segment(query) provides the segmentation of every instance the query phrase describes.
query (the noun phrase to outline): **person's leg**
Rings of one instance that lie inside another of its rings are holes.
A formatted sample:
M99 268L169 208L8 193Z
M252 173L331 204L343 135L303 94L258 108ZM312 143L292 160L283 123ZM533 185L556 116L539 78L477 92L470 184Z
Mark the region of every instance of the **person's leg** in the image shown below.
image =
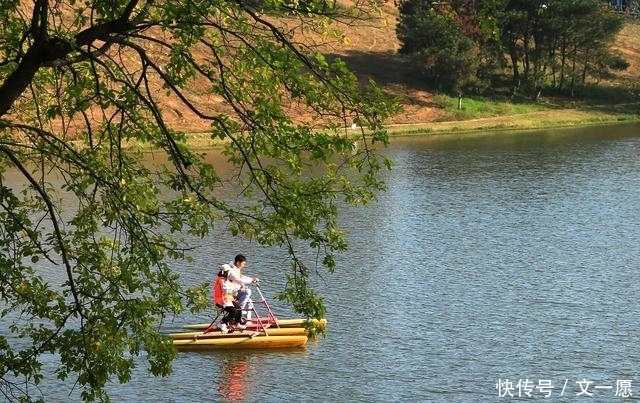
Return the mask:
M246 289L245 291L245 289L238 291L238 292L236 296L236 300L239 304L239 305L243 310L247 299L250 294L250 290Z
M251 321L252 313L253 306L250 298L251 294L251 291L248 287L238 292L237 296L237 300L239 303L247 320L247 321Z
M237 300L233 301L233 306L232 308L233 310L231 314L231 317L235 325L237 325L241 323L240 321L242 316L242 311L239 303Z
M232 306L225 306L224 309L224 315L222 319L221 318L221 322L225 324L229 324L229 322L233 320L235 311L235 308Z
M242 316L242 310L238 309L236 309L234 315L234 320L236 324L240 327L244 327L241 322Z
M233 306L226 306L222 309L224 309L224 315L221 321L219 328L224 334L228 331L228 324L234 319L235 309Z

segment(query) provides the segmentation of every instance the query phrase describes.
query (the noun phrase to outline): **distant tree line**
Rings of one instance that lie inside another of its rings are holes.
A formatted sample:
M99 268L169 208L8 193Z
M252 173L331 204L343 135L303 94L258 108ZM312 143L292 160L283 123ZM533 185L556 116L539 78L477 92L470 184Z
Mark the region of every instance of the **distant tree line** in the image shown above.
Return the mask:
M428 83L439 90L459 93L483 90L493 86L508 76L511 91L514 95L521 91L539 97L543 87L573 95L576 89L590 79L595 81L610 77L613 72L626 69L629 64L610 48L625 23L625 16L616 12L608 1L592 0L401 0L399 4L400 16L396 31L401 44L400 53L412 56Z

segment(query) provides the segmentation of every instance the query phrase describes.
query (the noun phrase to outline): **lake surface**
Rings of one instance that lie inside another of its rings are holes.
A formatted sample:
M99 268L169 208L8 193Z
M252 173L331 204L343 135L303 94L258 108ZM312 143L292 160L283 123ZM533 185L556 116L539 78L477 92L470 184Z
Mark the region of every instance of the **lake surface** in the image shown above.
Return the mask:
M175 363L175 373L167 378L150 378L141 367L130 384L110 387L114 402L502 402L534 399L561 402L635 400L640 394L640 301L640 125L629 125L536 132L501 133L479 136L406 137L395 140L387 152L396 165L388 175L388 191L370 208L344 211L343 219L351 248L339 258L338 272L315 280L328 308L328 336L299 349L274 351L182 352ZM281 288L280 272L287 266L283 251L263 249L231 239L223 239L224 248L203 241L194 266L181 268L186 283L207 280L213 276L215 265L242 251L249 257L247 272L263 278L262 292L269 298ZM174 325L210 321L210 315L177 317ZM46 394L54 401L66 401L68 393L53 388ZM290 316L286 309L273 303L277 316Z

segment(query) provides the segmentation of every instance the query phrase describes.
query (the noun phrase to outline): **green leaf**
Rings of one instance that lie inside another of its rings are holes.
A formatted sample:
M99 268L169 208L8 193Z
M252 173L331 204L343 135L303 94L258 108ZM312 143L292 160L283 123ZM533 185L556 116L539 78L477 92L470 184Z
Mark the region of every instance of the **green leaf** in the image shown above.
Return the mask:
M274 267L272 275L287 282L279 297L308 318L325 316L324 300L310 286L311 267L336 270L335 257L348 247L337 217L343 206L369 204L384 187L380 173L387 164L372 143L387 144L384 120L397 111L397 104L371 82L363 86L342 60L326 56L321 47L299 42L307 34L324 40L338 34L335 22L351 21L377 9L375 1L350 10L323 1L271 2L258 12L250 2L206 1L133 2L121 0L34 2L31 10L11 0L1 3L0 49L5 63L0 63L0 258L1 325L10 334L0 337L0 366L28 384L39 382L44 375L42 361L57 357L56 378L73 383L84 401L108 401L107 383L130 381L139 356L145 359L153 376L169 376L176 349L160 332L165 321L186 311L197 312L210 309L210 274L204 274L200 285L186 285L177 268L193 262L193 244L203 243L221 248L211 234L213 228L225 228L229 233L278 250L293 263L286 273ZM27 401L39 398L37 388L11 386L6 395ZM197 127L203 133L188 133L184 126ZM211 162L213 153L222 154L224 161ZM316 251L317 261L305 261L299 256L311 256ZM361 131L345 130L356 120ZM9 344L6 338L20 337L20 344Z

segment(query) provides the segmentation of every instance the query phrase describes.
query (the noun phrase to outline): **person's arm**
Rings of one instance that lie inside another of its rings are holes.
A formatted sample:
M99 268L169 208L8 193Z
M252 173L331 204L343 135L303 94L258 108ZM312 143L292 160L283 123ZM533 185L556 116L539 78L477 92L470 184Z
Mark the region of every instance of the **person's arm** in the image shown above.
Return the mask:
M234 272L229 275L229 278L233 281L243 284L249 284L253 283L256 279L256 278L244 275L238 275L238 274Z

